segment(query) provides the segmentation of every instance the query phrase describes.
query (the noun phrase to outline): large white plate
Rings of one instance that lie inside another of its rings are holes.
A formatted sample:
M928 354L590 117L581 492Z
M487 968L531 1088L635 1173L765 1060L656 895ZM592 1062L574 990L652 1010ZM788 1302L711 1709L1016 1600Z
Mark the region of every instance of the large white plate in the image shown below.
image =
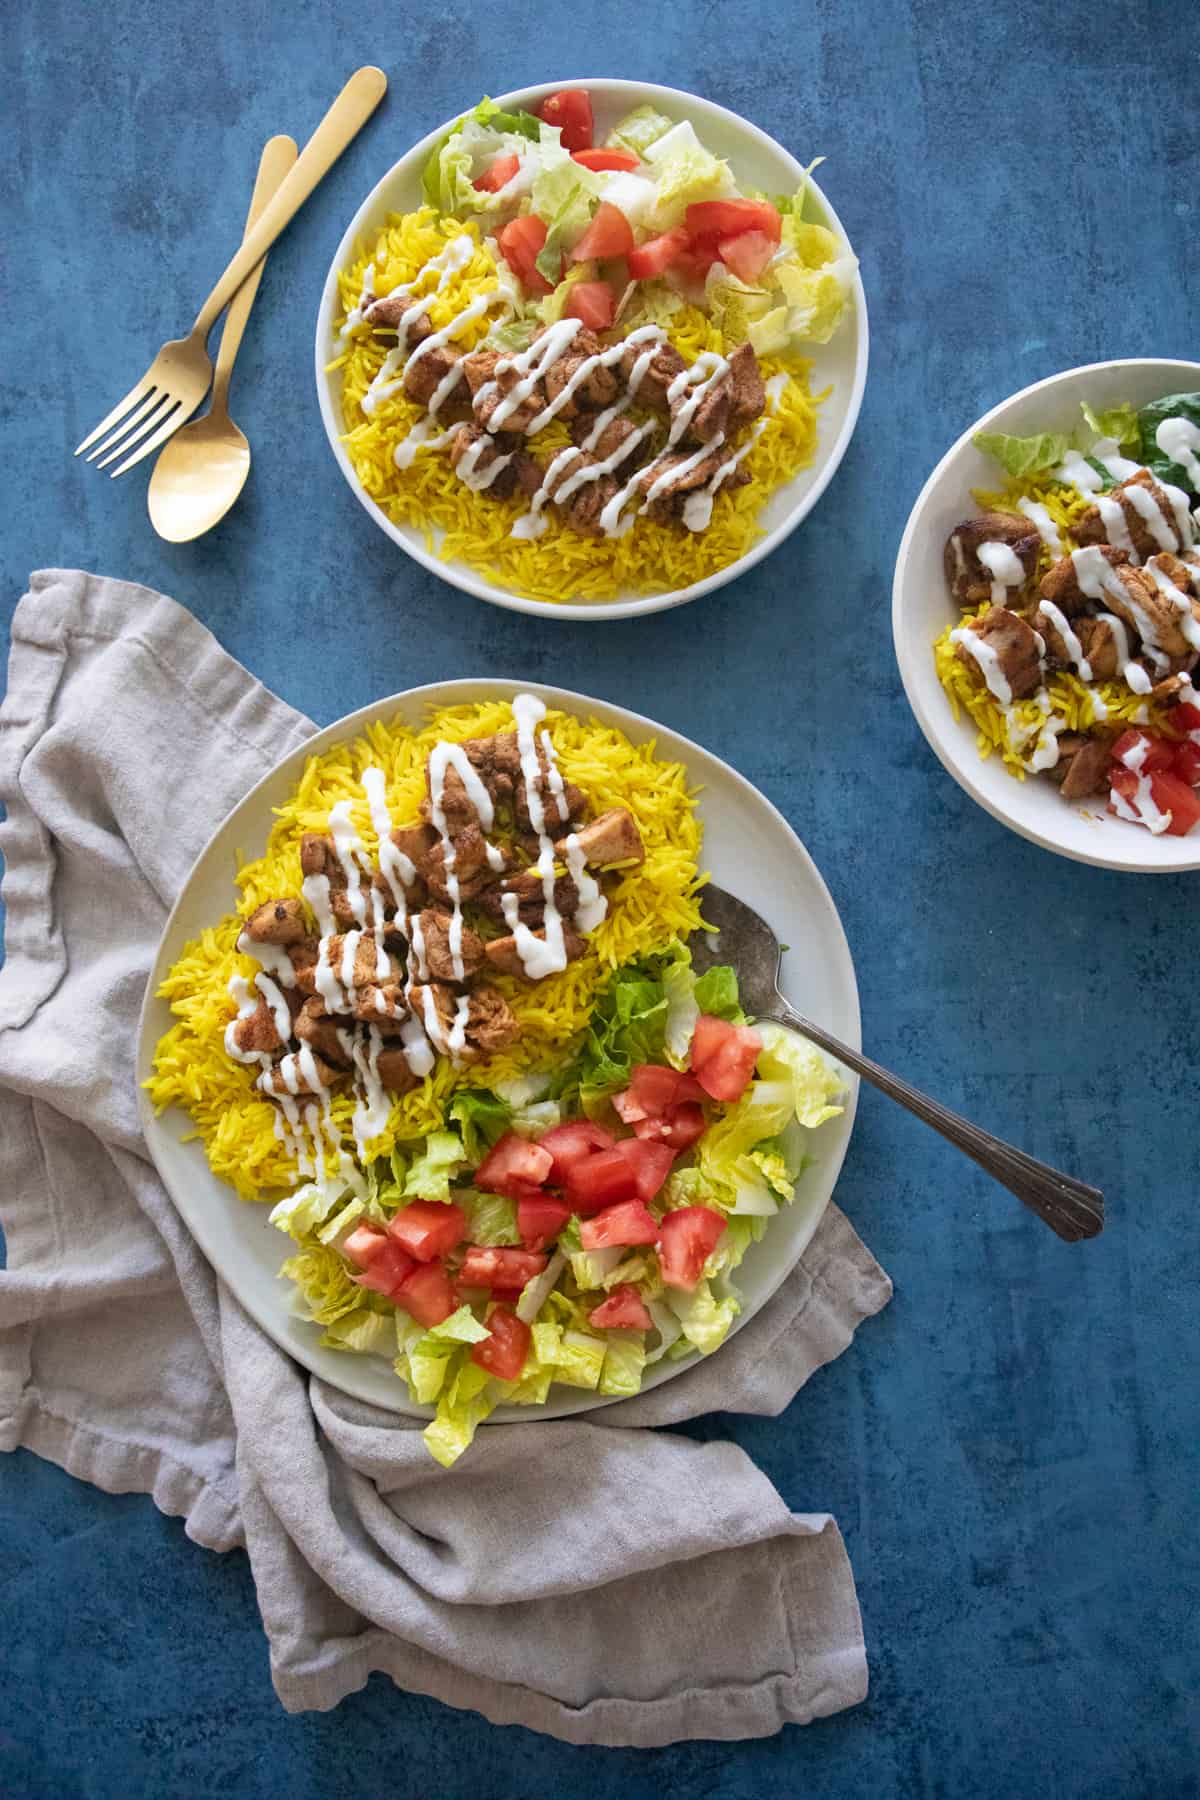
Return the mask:
M819 445L813 464L769 498L760 517L766 534L747 555L708 578L683 589L649 596L627 593L609 602L552 604L494 586L462 562L441 560L427 550L422 530L393 523L362 488L344 447L340 371L326 372L333 351L332 328L338 309L337 274L354 256L357 244L375 236L390 212L410 212L422 204L421 172L431 150L456 123L447 120L397 161L361 204L339 245L327 275L317 318L315 356L317 393L323 424L338 465L370 517L400 548L437 576L484 600L516 610L553 617L591 619L622 617L676 606L718 588L760 561L808 515L832 478L847 449L858 417L867 374L868 336L866 301L860 277L855 277L853 302L831 343L811 349L813 393L833 389L819 410ZM586 88L591 94L600 137L637 104L651 103L672 119L690 118L708 149L728 160L740 186L775 193L795 192L805 172L798 161L769 136L737 114L690 93L644 82L578 78L530 87L497 97L502 105L533 109L549 94L565 87ZM818 217L850 248L836 213L815 182L810 182L809 216Z
M616 726L637 744L653 738L662 757L683 762L693 785L702 787L703 867L766 916L786 946L782 985L793 1003L856 1049L861 1044L857 988L849 948L833 901L809 855L786 821L744 778L699 746L634 713L569 691L538 685L530 688L553 706ZM267 1207L242 1201L212 1172L199 1142L182 1142L191 1122L176 1108L157 1118L141 1088L142 1121L149 1150L176 1205L208 1259L252 1317L285 1350L323 1379L353 1396L411 1416L430 1417L431 1409L414 1406L387 1361L321 1349L320 1330L289 1311L292 1285L277 1278L290 1241L267 1221ZM173 1018L156 989L187 942L233 907L236 854L260 855L273 823L273 810L293 792L307 758L361 733L373 720L398 717L412 726L424 725L430 708L513 696L522 686L497 680L468 680L421 687L374 704L337 722L280 763L226 818L197 860L164 929L142 1010L138 1056L138 1082L150 1076L155 1045ZM846 1112L812 1136L813 1161L802 1176L794 1203L782 1211L742 1264L737 1278L746 1298L741 1325L767 1301L807 1247L831 1195L850 1136L857 1095L856 1079L849 1075ZM558 1417L608 1403L596 1395L556 1388L543 1408L498 1408L494 1421ZM689 1362L660 1364L647 1376L646 1389L693 1365Z

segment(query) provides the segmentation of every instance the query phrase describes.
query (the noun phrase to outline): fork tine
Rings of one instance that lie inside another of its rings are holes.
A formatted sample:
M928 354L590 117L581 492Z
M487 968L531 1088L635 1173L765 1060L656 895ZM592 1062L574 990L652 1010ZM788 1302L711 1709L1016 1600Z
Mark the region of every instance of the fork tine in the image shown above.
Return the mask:
M136 428L126 434L122 427L103 447L108 451L95 466L103 468L129 449L147 432L155 428L165 420L177 404L176 397L160 389L153 398L153 408Z
M204 395L200 395L195 401L180 403L172 413L153 435L111 473L113 480L155 450L183 424L195 410Z
M149 369L127 394L76 448L74 455L77 456L113 427L146 393L149 374Z
M89 463L110 450L115 450L128 431L151 409L160 405L164 397L163 390L156 388L150 391L139 407L127 415L111 433L89 451L86 459Z

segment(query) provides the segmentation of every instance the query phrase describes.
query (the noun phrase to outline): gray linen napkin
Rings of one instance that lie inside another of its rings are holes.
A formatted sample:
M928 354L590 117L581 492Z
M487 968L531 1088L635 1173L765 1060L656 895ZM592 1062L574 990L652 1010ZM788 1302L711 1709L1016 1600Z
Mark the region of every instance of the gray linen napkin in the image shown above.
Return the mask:
M737 1446L633 1429L726 1409L775 1415L890 1297L890 1281L832 1205L804 1260L765 1309L714 1358L646 1395L577 1420L486 1427L452 1473L432 1464L414 1422L352 1400L297 1366L246 1316L201 1256L159 1183L140 1136L134 1079L135 1019L166 910L213 827L256 779L315 728L264 689L184 609L151 591L78 572L37 573L14 618L9 690L0 713L0 785L7 961L0 975L0 1199L9 1266L0 1276L0 1448L24 1446L110 1491L146 1491L203 1546L248 1549L279 1696L287 1709L330 1708L379 1669L406 1688L576 1742L631 1746L764 1735L856 1703L866 1694L866 1661L853 1577L835 1522L826 1514L794 1514Z

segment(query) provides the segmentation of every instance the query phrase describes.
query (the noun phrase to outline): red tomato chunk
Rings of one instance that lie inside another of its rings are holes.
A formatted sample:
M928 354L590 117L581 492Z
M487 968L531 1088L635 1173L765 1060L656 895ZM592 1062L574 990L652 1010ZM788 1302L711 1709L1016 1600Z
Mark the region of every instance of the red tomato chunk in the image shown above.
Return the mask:
M706 1262L726 1228L725 1218L710 1207L697 1206L679 1209L666 1215L660 1225L659 1257L664 1284L693 1289L701 1277Z
M762 1044L761 1038L752 1029L703 1015L697 1024L693 1040L691 1059L696 1078L706 1093L714 1099L729 1102L738 1100L749 1085Z
M628 255L628 273L633 280L651 279L657 277L676 265L687 252L690 240L687 231L681 226L636 246Z
M430 1329L441 1323L457 1309L458 1303L449 1274L439 1262L415 1265L393 1296L400 1307L408 1312L419 1323Z
M645 1330L653 1328L653 1320L634 1286L627 1284L621 1284L614 1288L607 1298L589 1314L589 1323L598 1328L636 1329Z
M385 1231L368 1224L364 1224L355 1228L344 1241L344 1254L359 1267L364 1268L386 1247L389 1241Z
M687 1073L652 1064L637 1065L632 1072L629 1091L648 1116L662 1113L675 1106L690 1101L703 1101L705 1094L695 1078Z
M564 89L548 97L538 109L538 115L546 124L560 129L562 146L571 153L591 149L594 129L593 113L589 94L584 89Z
M750 230L731 238L721 239L718 245L719 257L737 278L749 285L755 284L761 277L775 253L777 245L765 232Z
M389 1235L404 1251L418 1261L429 1262L445 1255L459 1244L466 1235L468 1223L466 1213L457 1205L417 1200L411 1203L393 1217L388 1226Z
M656 1243L659 1233L659 1227L641 1199L632 1199L623 1203L611 1206L583 1222L580 1228L581 1241L585 1250L618 1247L630 1247Z
M495 1306L487 1317L486 1323L491 1335L472 1347L471 1360L497 1378L506 1381L519 1380L527 1358L531 1340L531 1330L508 1306Z
M557 1237L571 1216L571 1208L567 1202L537 1190L519 1200L517 1206L517 1224L525 1247L533 1252L543 1250Z
M354 1278L358 1285L395 1299L402 1284L418 1265L400 1247L385 1238L383 1249L373 1254L370 1262L364 1272Z
M639 1139L661 1141L677 1152L685 1151L705 1133L707 1122L702 1107L693 1101L674 1107L667 1117L649 1118L635 1122L634 1131Z
M473 1246L468 1248L459 1275L460 1282L465 1287L478 1286L490 1289L505 1288L520 1292L525 1284L543 1271L548 1260L546 1254L508 1248L485 1248Z
M694 239L712 238L727 239L748 231L762 232L775 245L781 242L782 223L779 211L769 202L738 198L695 203L687 207L685 218L686 231Z
M498 1141L475 1173L475 1186L483 1191L501 1194L518 1200L531 1187L541 1187L550 1175L554 1160L552 1152L540 1144L528 1141L509 1131Z
M635 245L633 232L624 214L614 205L602 201L584 234L575 246L572 255L573 261L605 260L627 256Z
M580 282L573 286L563 310L563 317L578 318L585 327L597 332L607 331L614 322L616 307L616 296L606 282Z
M550 1185L563 1186L574 1164L597 1151L612 1148L615 1140L611 1132L587 1119L579 1119L554 1127L541 1138L540 1147L551 1155L552 1167L547 1180Z
M536 259L545 245L547 230L545 223L534 214L518 216L504 226L497 237L502 254L527 291L533 294L544 295L552 292L552 284L546 280L536 266Z
M631 172L639 166L639 158L631 152L613 148L594 148L572 151L573 158L583 166L595 172Z
M636 1198L638 1191L637 1175L633 1163L625 1156L621 1144L600 1152L574 1164L567 1179L566 1194L574 1210L584 1213L595 1213L607 1206Z
M487 169L472 182L476 190L487 192L498 192L514 178L520 167L519 157L514 153L499 155Z
M636 1138L622 1142L621 1148L626 1158L632 1162L638 1187L638 1196L644 1203L652 1200L661 1189L675 1160L675 1151L666 1142Z
M1172 765L1174 746L1171 741L1131 727L1120 735L1112 747L1113 759L1142 774L1169 769Z

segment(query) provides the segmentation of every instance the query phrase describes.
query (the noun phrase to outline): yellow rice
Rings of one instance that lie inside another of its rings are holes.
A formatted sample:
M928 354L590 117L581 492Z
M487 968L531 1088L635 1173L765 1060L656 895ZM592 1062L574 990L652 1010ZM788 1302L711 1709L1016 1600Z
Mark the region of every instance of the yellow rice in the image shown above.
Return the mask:
M1169 709L1133 692L1124 681L1110 680L1085 685L1074 672L1055 672L1046 683L1052 710L1047 716L1034 697L1017 703L1009 709L1010 721L990 692L977 666L961 661L951 640L952 629L973 624L988 613L990 602L975 609L964 609L955 624L948 624L934 644L935 668L957 721L964 711L978 728L977 750L984 760L998 750L1008 771L1023 781L1029 772L1021 757L1029 753L1048 717L1061 719L1069 732L1086 733L1098 726L1091 695L1098 694L1108 712L1100 727L1114 736L1134 721L1166 736L1177 735L1169 722ZM1013 513L1022 497L1046 506L1068 550L1078 546L1072 532L1094 501L1075 487L1050 481L1010 481L999 491L975 490L972 497L982 509ZM1043 575L1056 560L1043 542L1036 574Z
M295 1165L275 1135L275 1107L253 1089L256 1071L233 1062L224 1049L224 1032L234 1010L227 987L233 973L251 977L258 966L234 947L244 919L264 900L300 891L299 845L304 831L325 831L333 804L349 799L356 828L372 857L378 849L360 776L372 764L383 770L393 824L417 822L429 750L440 739L457 741L512 729L511 707L500 701L452 707L434 714L425 728L414 732L397 719L373 724L363 736L308 760L296 792L278 812L264 855L238 869L238 908L186 946L159 990L178 1019L157 1044L154 1075L146 1084L157 1110L177 1104L191 1115L215 1173L248 1199L263 1199L296 1183ZM442 1057L428 1081L394 1103L387 1128L372 1148L376 1155L443 1125L448 1098L455 1086L482 1086L535 1067L550 1068L568 1061L589 1017L597 989L612 969L698 928L700 826L683 765L658 759L653 742L636 746L614 728L551 710L546 719L564 776L581 788L594 814L620 804L634 813L645 845L645 862L621 875L612 892L608 915L588 940L587 952L564 971L536 984L495 976L521 1025L521 1036L508 1051L458 1072ZM354 1095L335 1094L332 1114L349 1149Z
M527 502L474 494L457 478L443 449L420 450L408 470L396 469L393 451L425 412L396 392L367 417L359 403L386 356L387 344L369 333L354 337L330 366L342 369L345 445L363 489L394 522L423 529L427 546L445 560L461 560L496 585L548 602L603 601L625 591L649 594L689 586L744 556L762 534L759 516L767 496L812 463L817 447L817 410L826 395L809 392L810 363L799 357L762 362L764 378L783 372L789 377L762 432L742 463L750 482L718 491L708 529L697 534L642 518L622 538L603 539L581 535L549 508L547 530L537 541L514 540L508 533ZM472 299L497 285L496 267L473 222L462 224L425 207L410 215L392 214L374 242L365 246L340 275L341 320L358 300L368 262L375 267L375 292L383 293L412 278L450 239L468 233L479 245L469 265L429 299L428 311L435 329L446 325ZM704 313L688 304L663 326L676 348L689 362L705 350L728 354L731 347ZM548 455L570 442L565 426L556 421L530 441L532 449ZM487 316L469 322L455 343L467 350L476 346L489 329Z

